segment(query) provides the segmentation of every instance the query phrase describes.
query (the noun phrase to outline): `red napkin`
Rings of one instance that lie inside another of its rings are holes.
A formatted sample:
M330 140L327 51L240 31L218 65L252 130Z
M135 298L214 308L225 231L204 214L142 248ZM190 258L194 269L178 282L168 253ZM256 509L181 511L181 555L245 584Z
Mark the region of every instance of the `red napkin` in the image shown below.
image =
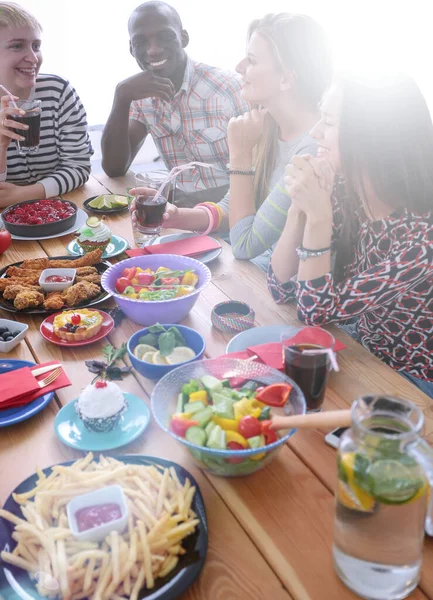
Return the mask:
M133 249L125 251L128 256L133 257L150 254L173 254L185 256L194 256L202 253L220 248L220 244L212 238L208 236L196 236L180 240L147 246L142 248Z
M0 410L21 406L29 403L41 396L58 389L72 385L63 369L60 376L55 379L53 383L41 389L37 382L48 376L50 372L42 374L36 378L32 375L31 370L45 366L58 364L58 361L51 361L41 364L35 365L32 367L25 367L0 375L0 387L1 391Z

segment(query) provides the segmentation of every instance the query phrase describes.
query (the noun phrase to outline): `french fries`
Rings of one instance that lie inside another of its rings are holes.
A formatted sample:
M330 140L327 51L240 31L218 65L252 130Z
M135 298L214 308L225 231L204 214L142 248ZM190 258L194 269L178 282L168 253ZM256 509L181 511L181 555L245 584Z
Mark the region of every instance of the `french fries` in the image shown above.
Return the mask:
M157 578L166 576L175 568L181 555L185 554L182 544L183 539L193 533L199 522L191 508L195 490L188 479L182 486L174 469L160 469L153 466L125 464L112 458L100 456L100 462L93 461L93 454L89 454L68 467L57 465L48 477L39 469L36 487L24 494L15 494L14 499L21 507L23 519L0 508L0 516L15 525L12 537L18 543L12 552L1 551L1 557L4 562L26 570L37 582L37 590L41 596L52 599L71 600L118 600L123 599L138 600L140 590L144 587L152 589ZM127 500L129 515L127 529L121 534L113 530L101 543L78 541L68 528L66 506L73 496L89 492L114 483L122 486ZM42 572L44 580L37 579Z

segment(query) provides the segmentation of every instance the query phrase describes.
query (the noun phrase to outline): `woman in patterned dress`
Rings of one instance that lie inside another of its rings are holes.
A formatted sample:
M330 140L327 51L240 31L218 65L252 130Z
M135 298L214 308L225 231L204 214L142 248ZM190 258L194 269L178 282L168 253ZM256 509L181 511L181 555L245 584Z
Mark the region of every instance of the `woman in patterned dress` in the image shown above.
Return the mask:
M414 383L433 399L433 124L424 98L412 78L400 75L373 81L342 79L336 80L322 102L322 118L311 133L319 144L318 157L295 156L286 170L285 184L292 201L283 233L274 251L268 274L268 285L275 301L280 303L296 300L299 318L310 325L349 323L354 337L373 353Z

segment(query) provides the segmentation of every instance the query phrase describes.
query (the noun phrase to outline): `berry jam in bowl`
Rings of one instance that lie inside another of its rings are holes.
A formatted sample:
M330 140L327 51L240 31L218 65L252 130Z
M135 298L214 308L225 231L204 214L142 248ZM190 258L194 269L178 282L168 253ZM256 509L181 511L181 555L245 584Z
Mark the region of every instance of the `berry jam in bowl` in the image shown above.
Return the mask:
M73 226L77 217L77 206L72 202L58 198L49 198L51 199L31 200L12 205L3 211L1 216L5 227L11 234L23 237L42 237L59 234Z

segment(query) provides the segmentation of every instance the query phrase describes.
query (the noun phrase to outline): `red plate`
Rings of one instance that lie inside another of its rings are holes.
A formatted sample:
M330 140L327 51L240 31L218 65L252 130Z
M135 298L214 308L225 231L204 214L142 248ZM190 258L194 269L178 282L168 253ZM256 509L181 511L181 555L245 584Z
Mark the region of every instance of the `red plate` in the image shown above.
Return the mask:
M97 341L108 335L114 327L114 321L110 315L100 310L92 309L101 314L103 318L102 327L96 335L86 340L71 342L63 340L53 333L53 324L54 318L59 314L63 314L60 312L56 313L49 316L41 323L40 330L41 335L48 341L59 346L72 347L87 345Z

